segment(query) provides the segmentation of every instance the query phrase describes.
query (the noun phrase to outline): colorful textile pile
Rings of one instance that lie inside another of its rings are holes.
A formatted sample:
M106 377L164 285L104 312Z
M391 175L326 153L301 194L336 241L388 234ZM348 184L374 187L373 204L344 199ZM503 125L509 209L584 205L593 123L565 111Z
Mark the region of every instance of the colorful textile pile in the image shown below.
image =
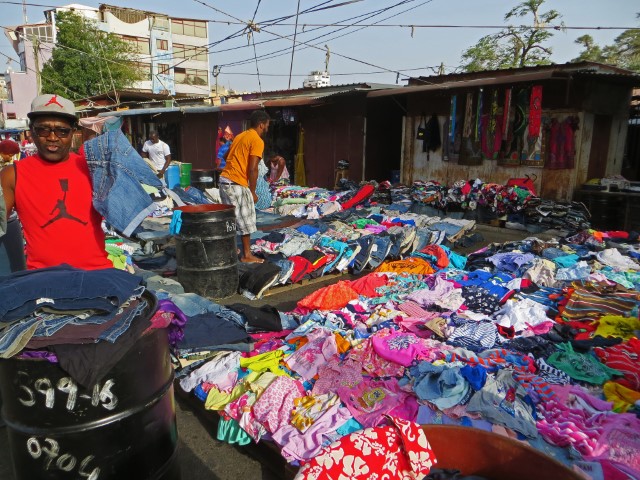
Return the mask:
M314 471L320 460L337 452L351 452L349 445L360 444L374 428L398 438L393 426L436 423L470 426L518 438L565 463L608 472L603 478L634 478L640 474L640 368L638 364L640 320L640 246L628 243L623 249L607 246L608 239L599 232L585 232L562 240L545 242L533 238L503 245L493 244L465 258L429 241L402 260L382 260L375 271L360 279L327 286L301 300L296 311L281 315L273 331L247 330L251 343L227 344L195 368L178 371L182 387L202 399L207 409L218 410L223 418L218 436L230 442L255 441L268 437L280 446L284 459L302 464L301 476ZM347 478L371 478L356 454L348 463L336 462L335 469L354 470ZM419 465L402 466L424 475ZM387 454L398 451L389 442ZM428 444L420 450L428 455ZM409 452L416 445L404 445Z

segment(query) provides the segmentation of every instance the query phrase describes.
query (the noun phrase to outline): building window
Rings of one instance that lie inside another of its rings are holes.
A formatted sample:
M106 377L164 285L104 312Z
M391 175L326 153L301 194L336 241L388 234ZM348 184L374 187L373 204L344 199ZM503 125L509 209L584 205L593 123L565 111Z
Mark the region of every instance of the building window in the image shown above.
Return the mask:
M192 36L203 38L207 38L207 23L199 21L178 19L171 19L172 33L176 34Z
M123 22L130 24L138 23L146 19L146 13L140 10L125 8L121 8L109 6L105 10ZM103 22L105 21L103 15Z
M168 40L164 39L156 39L156 48L159 50L163 50L167 51L169 49L168 46Z
M150 51L149 40L145 38L129 36L123 36L120 38L132 46L135 52L142 54L150 55Z
M160 30L168 31L169 29L169 21L168 17L159 17L155 16L151 18L152 20L152 28Z
M207 62L208 57L208 52L206 47L199 47L173 43L173 57L201 61Z
M51 24L46 26L23 27L23 36L27 39L33 42L36 37L40 42L53 43L52 30Z
M175 82L180 84L195 85L208 85L208 71L204 70L192 69L178 68L174 68L175 78Z
M16 113L11 112L7 112L7 119L16 119L17 117L16 118Z
M170 74L170 68L169 64L158 63L158 73L167 75Z
M143 76L142 81L147 81L152 80L153 74L153 68L152 64L139 62L135 64Z

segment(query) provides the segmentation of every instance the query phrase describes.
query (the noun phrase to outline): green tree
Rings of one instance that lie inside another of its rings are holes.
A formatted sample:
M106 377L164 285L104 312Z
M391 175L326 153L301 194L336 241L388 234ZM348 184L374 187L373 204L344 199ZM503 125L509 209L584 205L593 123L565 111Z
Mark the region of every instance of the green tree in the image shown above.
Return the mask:
M461 58L462 68L466 71L474 71L513 68L549 64L552 51L545 43L554 35L554 31L547 28L557 22L555 28L559 30L565 27L561 21L561 14L555 10L551 10L541 13L540 9L545 0L525 0L506 13L504 17L505 22L514 22L522 18L532 16L532 26L522 25L511 25L497 33L482 37L477 44L464 51Z
M578 57L572 60L573 62L584 61L593 61L608 64L638 72L640 72L640 30L636 29L630 29L623 32L615 38L613 44L601 47L595 43L593 38L589 35L584 35L575 40L575 43L582 45L583 49ZM640 18L640 12L637 16Z
M43 67L41 74L42 90L48 93L54 93L74 98L82 98L128 87L144 78L142 71L134 61L136 51L132 46L115 35L99 30L92 21L71 11L56 13L57 42L53 49L51 58Z
M603 49L607 55L607 62L617 66L638 72L640 72L640 30L637 29L633 30L626 30L615 38L613 45L608 46ZM637 16L640 18L640 12Z
M574 58L572 62L590 61L594 62L607 63L607 56L601 47L597 45L591 35L585 34L576 39L574 43L581 45L583 49L578 57Z

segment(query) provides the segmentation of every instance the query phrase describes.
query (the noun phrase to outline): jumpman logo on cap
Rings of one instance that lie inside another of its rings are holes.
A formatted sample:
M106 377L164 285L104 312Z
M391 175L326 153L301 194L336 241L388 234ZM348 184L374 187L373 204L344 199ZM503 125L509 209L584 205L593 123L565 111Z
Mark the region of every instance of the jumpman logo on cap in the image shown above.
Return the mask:
M60 108L64 108L62 104L59 103L57 99L57 95L52 95L52 97L50 99L44 106L48 106L53 104L59 106Z

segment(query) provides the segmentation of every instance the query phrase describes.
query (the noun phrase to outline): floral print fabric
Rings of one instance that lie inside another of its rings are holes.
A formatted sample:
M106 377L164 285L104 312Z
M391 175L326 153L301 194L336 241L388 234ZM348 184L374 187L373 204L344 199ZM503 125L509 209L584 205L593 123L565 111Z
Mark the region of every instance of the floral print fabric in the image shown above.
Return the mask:
M436 462L435 457L422 428L418 424L391 417L392 425L367 429L353 433L328 446L317 456L301 468L294 480L395 480L411 480L422 479Z

